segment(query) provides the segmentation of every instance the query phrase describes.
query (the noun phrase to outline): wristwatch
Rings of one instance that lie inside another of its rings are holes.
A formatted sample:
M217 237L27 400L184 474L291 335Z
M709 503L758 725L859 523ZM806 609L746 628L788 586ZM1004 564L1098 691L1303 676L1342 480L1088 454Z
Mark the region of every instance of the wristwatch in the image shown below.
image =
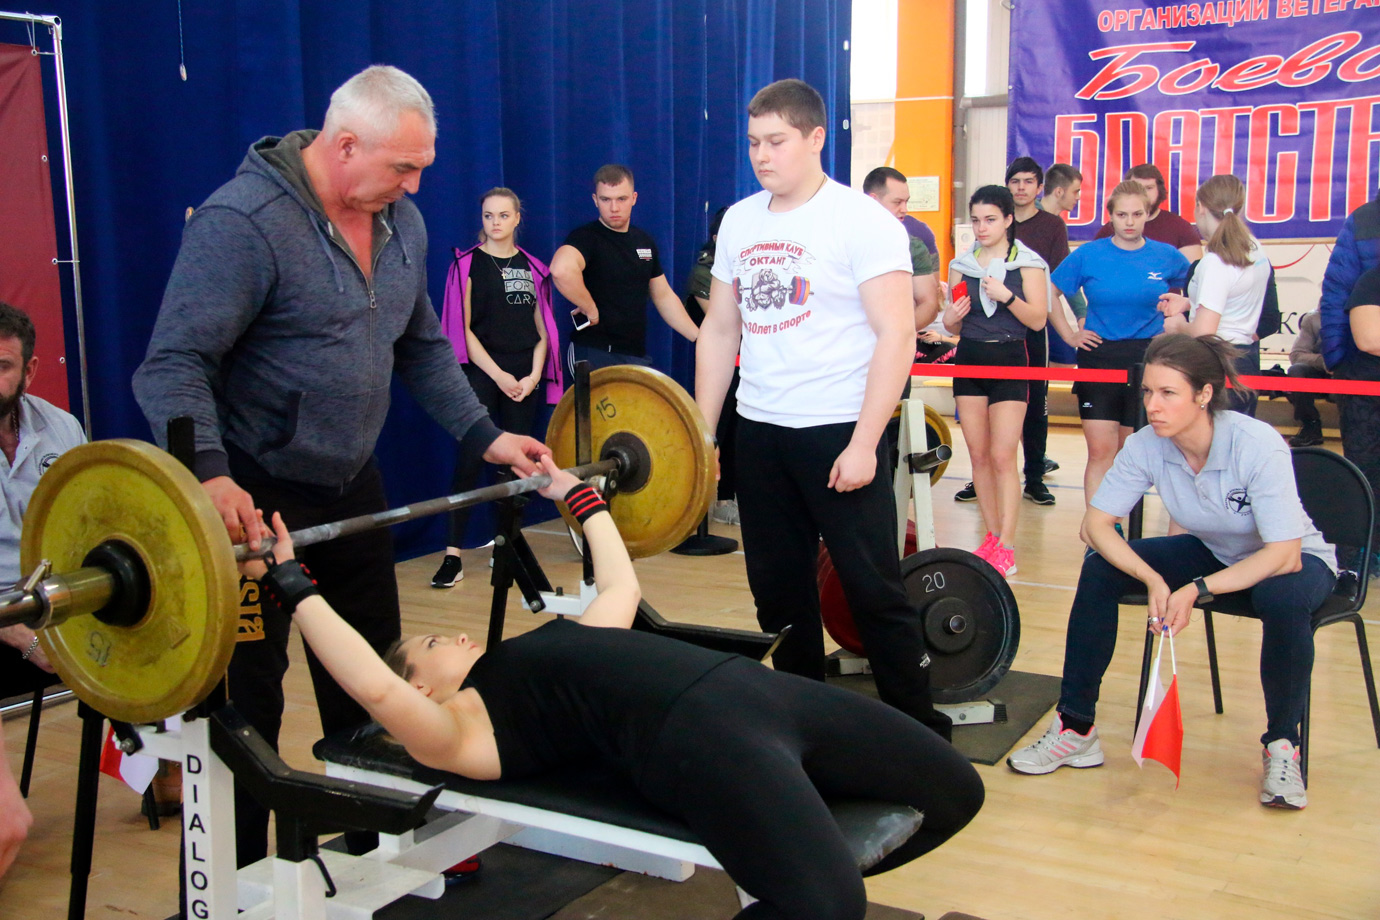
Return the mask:
M1197 577L1192 580L1198 590L1197 604L1201 605L1212 602L1215 597L1211 591L1206 585L1203 577Z

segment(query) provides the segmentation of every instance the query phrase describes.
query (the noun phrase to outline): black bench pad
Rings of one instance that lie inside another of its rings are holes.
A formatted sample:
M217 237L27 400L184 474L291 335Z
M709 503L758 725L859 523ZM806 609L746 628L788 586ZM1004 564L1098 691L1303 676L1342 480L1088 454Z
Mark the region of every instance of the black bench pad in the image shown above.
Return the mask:
M481 781L420 765L375 722L359 728L324 738L313 746L313 754L320 760L344 766L402 777L428 785L441 785L453 792L537 808L699 845L699 841L684 823L650 805L625 778L598 766L586 767L517 780ZM920 826L923 815L908 806L868 800L835 800L828 803L860 868L868 869L911 837Z

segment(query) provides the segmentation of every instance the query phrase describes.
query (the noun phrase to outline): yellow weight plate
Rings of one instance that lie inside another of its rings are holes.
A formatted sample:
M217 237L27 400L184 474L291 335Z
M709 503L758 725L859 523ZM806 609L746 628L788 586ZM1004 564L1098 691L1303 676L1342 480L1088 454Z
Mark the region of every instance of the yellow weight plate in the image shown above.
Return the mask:
M90 614L81 614L39 632L42 647L58 673L79 698L109 717L126 722L151 722L181 713L203 700L224 674L233 651L237 624L238 575L231 544L218 512L193 474L168 454L145 442L109 439L80 446L63 454L42 477L25 515L21 544L22 570L31 571L42 558L51 560L55 574L79 569L87 552L106 540L119 539L137 551L149 573L151 597L148 613L132 627L111 627Z
M938 413L935 409L927 404L925 408L926 450L931 450L941 445L952 447L952 439L950 430L944 417ZM947 460L930 471L931 486L937 484L942 477L948 466Z
M632 557L652 556L676 545L692 533L706 514L715 490L715 456L712 438L694 401L673 379L657 371L641 366L621 365L591 372L591 426L592 460L599 460L605 442L640 445L649 467L638 476L647 482L633 491L620 490L610 503L611 512ZM553 412L546 438L559 467L575 466L574 389L567 390ZM567 524L576 528L575 520L562 508Z

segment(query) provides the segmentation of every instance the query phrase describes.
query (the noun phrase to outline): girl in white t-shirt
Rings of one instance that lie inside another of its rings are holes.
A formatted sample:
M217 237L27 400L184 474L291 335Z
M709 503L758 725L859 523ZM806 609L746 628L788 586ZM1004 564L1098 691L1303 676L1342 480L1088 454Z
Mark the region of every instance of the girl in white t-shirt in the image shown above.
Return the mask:
M1196 193L1196 224L1207 242L1205 256L1194 266L1188 286L1188 297L1173 293L1161 296L1160 309L1165 315L1165 333L1183 332L1196 337L1215 334L1242 350L1235 367L1239 374L1259 373L1259 353L1256 332L1273 269L1240 213L1245 204L1245 186L1235 175L1225 174L1212 176ZM1230 407L1254 417L1255 401L1233 399Z

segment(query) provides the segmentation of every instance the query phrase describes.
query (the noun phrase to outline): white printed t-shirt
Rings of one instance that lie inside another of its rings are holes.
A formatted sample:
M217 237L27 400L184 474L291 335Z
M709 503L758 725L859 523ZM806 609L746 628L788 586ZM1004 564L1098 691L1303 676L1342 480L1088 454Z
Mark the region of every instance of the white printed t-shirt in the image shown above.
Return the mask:
M793 428L857 421L862 406L868 370L878 340L862 307L858 285L894 270L911 275L909 241L904 227L878 201L829 179L811 200L789 212L770 212L771 193L764 190L732 206L724 217L717 239L713 277L732 286L743 324L737 411L746 419Z
M1188 294L1192 306L1188 316L1190 323L1201 306L1218 313L1220 320L1216 334L1232 344L1249 346L1253 342L1262 310L1271 268L1270 263L1258 241L1250 254L1252 264L1244 268L1227 264L1215 253L1208 252L1198 264L1189 283Z

